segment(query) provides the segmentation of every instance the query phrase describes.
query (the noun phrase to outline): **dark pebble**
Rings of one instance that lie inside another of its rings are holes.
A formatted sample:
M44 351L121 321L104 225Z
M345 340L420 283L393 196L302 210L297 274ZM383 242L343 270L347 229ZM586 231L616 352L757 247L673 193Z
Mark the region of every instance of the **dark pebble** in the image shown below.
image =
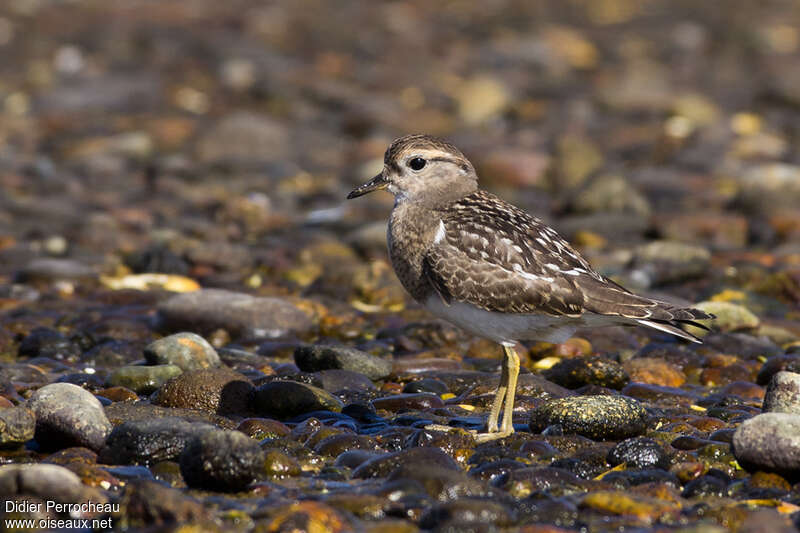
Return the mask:
M433 408L444 407L444 402L438 396L428 393L418 393L416 394L398 394L372 400L371 404L377 410L384 410L394 412L401 412L413 410L421 410Z
M530 426L531 431L538 433L553 425L561 426L565 434L577 434L597 440L617 440L639 435L646 430L647 413L640 403L634 399L621 396L577 396L547 401L535 409L531 417Z
M80 356L81 352L80 346L73 342L58 331L49 328L41 327L37 327L24 337L20 343L18 349L18 355L22 357L45 357L57 360L73 360Z
M122 495L120 505L121 512L129 527L140 528L148 528L168 526L172 524L199 523L210 520L210 514L205 505L183 491L168 487L160 483L144 480L135 480L128 483Z
M243 490L264 472L264 464L265 454L256 441L237 431L214 430L203 433L191 439L182 452L179 459L181 472L188 486L210 490L232 492Z
M146 395L150 394L155 391L172 378L179 375L183 372L181 368L175 365L160 365L148 366L130 365L117 368L107 380L107 386L118 386L125 387L134 391L139 394Z
M107 464L141 464L145 465L162 461L173 460L178 458L188 442L198 435L212 430L214 427L208 424L197 422L193 423L179 418L168 417L128 421L118 426L112 431L98 457L99 462Z
M253 399L253 408L257 413L282 419L287 419L310 412L328 410L337 412L341 411L343 404L340 400L324 390L307 384L294 381L273 381L260 386L255 391Z
M444 528L458 527L461 531L465 525L472 524L492 525L498 527L510 527L516 519L513 509L510 509L498 502L476 498L463 498L458 500L435 505L425 512L420 519L420 526L424 529L435 529L440 532Z
M257 440L261 440L267 438L277 438L285 436L289 434L291 430L284 424L276 420L263 418L250 418L243 420L236 429Z
M144 350L144 356L148 364L152 365L171 364L175 365L186 371L220 366L221 362L216 350L202 337L194 333L186 332L180 332L155 341L146 346Z
M319 380L321 387L325 390L334 394L352 392L368 392L375 391L376 387L370 379L363 374L347 370L331 369L316 372L314 376Z
M437 501L444 502L455 500L471 496L490 496L492 492L488 485L476 479L470 477L460 469L454 469L436 464L421 465L410 463L402 463L388 475L387 482L400 480L417 482L423 487L428 496Z
M91 280L96 277L96 272L90 267L77 261L71 259L39 258L33 260L23 268L16 273L16 281L20 283L47 283L55 281L75 281L79 282Z
M28 407L35 413L36 423L35 439L45 449L59 449L71 446L84 446L97 451L101 448L112 428L100 402L89 392L75 385L66 383L54 383L40 388L33 394L28 402Z
M708 475L704 475L690 481L686 484L681 494L684 498L707 497L711 496L722 497L727 494L727 483L723 480L717 477Z
M22 495L28 498L38 498L43 500L64 503L89 502L105 503L109 500L97 489L84 485L76 474L65 467L53 464L6 464L0 467L0 492L4 497Z
M254 388L250 381L242 375L228 368L209 368L205 369L187 371L171 379L159 388L153 399L153 404L169 407L200 409L208 412L222 414L230 413L243 414L247 411Z
M363 374L372 380L380 380L392 373L392 360L381 358L354 348L344 346L322 345L307 345L298 347L294 353L294 361L301 370L308 372L333 369L349 370Z
M768 384L776 373L783 371L796 373L800 373L800 354L792 353L779 355L769 358L762 366L757 376L756 383L763 386Z
M403 393L431 393L440 396L445 393L449 392L447 385L438 379L428 378L423 378L423 379L412 381L405 384L402 390Z
M546 379L569 389L575 389L587 385L595 385L618 390L624 387L631 380L620 363L601 357L580 357L564 359L546 371L542 374Z
M617 444L608 452L607 459L608 463L612 466L616 466L625 462L630 468L667 468L669 465L669 458L662 446L652 439L641 437L636 437L621 441Z
M420 447L400 451L395 453L382 455L360 465L353 473L354 478L366 478L385 477L401 465L408 465L415 468L424 469L430 467L435 467L439 469L460 470L458 464L448 455L438 448Z

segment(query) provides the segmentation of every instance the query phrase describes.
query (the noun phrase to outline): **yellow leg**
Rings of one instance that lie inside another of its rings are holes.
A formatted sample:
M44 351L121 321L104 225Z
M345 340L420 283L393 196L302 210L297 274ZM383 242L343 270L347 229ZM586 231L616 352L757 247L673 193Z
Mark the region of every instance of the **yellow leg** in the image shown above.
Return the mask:
M513 423L513 411L515 394L520 365L519 357L514 348L504 345L505 358L505 362L507 366L508 379L503 420L500 429L500 433L510 434L514 432Z
M503 345L505 354L500 381L487 422L487 433L476 435L476 442L485 442L505 437L513 433L513 405L520 364L518 356L513 348ZM502 422L498 430L498 421L501 409L503 413Z
M500 413L504 403L505 398L507 394L509 377L507 362L504 358L502 366L501 378L495 395L490 413L487 422L487 431L489 434L498 432L498 421Z

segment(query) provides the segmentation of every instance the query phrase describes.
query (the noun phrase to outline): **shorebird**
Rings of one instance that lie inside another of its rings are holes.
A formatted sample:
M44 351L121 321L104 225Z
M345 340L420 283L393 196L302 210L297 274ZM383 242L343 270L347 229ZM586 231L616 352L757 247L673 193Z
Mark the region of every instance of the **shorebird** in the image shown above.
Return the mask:
M522 339L560 343L570 338L578 327L626 324L650 327L697 343L701 340L680 328L683 323L707 329L695 321L714 317L700 310L680 307L634 294L596 271L574 248L541 220L479 188L475 168L459 149L443 140L427 135L408 135L394 140L385 152L383 171L348 194L348 200L383 188L396 198L387 229L389 256L398 278L413 298L431 312L473 334L502 344L505 356L499 385L487 421L487 432L478 435L478 442L509 436L514 430L512 420L514 399L520 359L513 347Z

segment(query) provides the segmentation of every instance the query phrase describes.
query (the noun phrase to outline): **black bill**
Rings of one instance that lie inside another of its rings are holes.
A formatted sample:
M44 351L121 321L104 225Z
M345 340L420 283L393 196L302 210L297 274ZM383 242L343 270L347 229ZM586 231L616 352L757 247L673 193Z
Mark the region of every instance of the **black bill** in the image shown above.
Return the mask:
M388 180L385 178L383 173L377 175L365 183L357 187L348 194L347 199L359 197L376 190L385 189L389 184Z

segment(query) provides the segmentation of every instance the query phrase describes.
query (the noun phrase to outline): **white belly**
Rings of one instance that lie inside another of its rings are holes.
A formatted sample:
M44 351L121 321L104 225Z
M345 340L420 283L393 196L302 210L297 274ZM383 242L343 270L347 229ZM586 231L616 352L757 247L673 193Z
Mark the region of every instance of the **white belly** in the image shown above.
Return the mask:
M566 341L584 321L580 318L561 317L533 314L509 314L487 311L467 303L453 302L448 306L438 295L434 295L425 302L425 306L431 313L452 323L473 334L510 346L521 340L537 340L546 342L559 343Z

